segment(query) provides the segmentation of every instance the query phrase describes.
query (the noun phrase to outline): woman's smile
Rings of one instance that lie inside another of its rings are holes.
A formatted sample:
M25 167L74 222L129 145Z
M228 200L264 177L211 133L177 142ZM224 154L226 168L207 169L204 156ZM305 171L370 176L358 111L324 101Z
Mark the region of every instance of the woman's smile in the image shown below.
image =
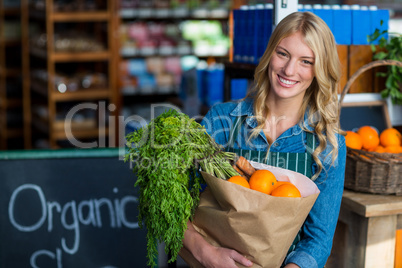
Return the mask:
M290 80L280 76L279 74L278 76L279 81L282 85L282 86L286 87L290 87L296 84L298 82L296 81Z

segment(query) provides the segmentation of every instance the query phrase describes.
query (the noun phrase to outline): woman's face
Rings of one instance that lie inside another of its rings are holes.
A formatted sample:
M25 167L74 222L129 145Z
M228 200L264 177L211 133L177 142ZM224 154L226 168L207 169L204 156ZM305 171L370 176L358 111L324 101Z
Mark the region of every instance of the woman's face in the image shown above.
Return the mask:
M314 65L315 57L313 52L304 41L301 33L298 32L283 39L274 51L269 64L268 73L271 83L271 90L268 96L277 100L284 99L289 99L302 101L305 92L312 82L314 77Z

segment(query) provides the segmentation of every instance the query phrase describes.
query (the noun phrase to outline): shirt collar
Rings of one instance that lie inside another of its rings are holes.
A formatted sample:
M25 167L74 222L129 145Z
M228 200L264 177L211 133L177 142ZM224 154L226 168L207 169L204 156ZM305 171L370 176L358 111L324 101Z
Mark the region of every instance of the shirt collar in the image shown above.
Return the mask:
M254 116L254 110L253 103L254 105L253 99L249 98L248 98L243 101L240 101L229 115L234 116L240 117L241 116L246 116L246 121L248 125L252 128L255 128L257 125L257 121Z
M243 101L240 101L232 111L230 114L232 116L241 116L245 115L249 116L253 116L253 100L249 98L248 98Z

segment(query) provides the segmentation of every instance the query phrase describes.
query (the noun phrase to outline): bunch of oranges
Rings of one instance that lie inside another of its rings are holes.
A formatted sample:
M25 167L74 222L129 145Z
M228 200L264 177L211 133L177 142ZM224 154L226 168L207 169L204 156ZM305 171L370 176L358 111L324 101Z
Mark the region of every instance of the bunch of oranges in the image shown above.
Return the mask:
M248 181L245 177L239 176L234 176L228 179L228 181L233 183L238 184L244 187L264 193L272 196L287 197L301 197L300 191L298 190L296 186L289 182L283 181L277 181L277 180L273 173L267 170L256 170L251 176Z
M346 146L353 149L363 150L381 153L402 153L402 135L397 129L393 128L388 128L384 130L380 133L377 132L377 130L370 126L361 126L357 132L350 131L346 131Z

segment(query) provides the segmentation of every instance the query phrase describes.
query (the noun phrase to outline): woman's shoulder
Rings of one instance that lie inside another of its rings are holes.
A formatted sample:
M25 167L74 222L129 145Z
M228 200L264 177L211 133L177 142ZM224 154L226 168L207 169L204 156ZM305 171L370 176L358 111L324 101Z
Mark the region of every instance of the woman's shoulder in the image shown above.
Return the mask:
M340 133L335 133L335 136L338 143L338 148L346 146L345 141L345 136Z
M207 116L215 116L219 115L232 116L240 116L249 113L249 111L253 109L252 108L253 103L251 99L241 99L243 100L231 101L222 103L218 103L212 106L209 111L208 110Z

